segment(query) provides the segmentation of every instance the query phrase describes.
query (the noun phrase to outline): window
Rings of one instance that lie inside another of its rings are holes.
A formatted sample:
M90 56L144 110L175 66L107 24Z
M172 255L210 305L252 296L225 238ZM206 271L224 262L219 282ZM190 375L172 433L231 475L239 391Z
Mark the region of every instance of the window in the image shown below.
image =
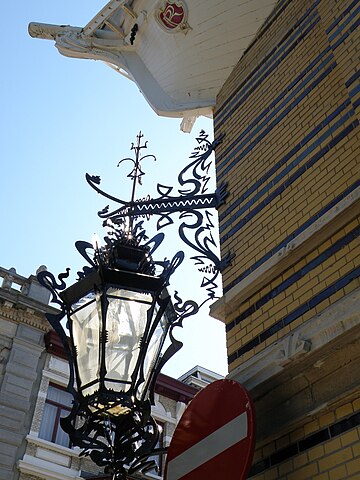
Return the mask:
M66 447L70 447L70 441L68 436L62 429L60 425L60 418L67 416L71 410L72 398L71 394L61 387L50 384L48 389L47 396L45 403L44 411L39 433L39 437L43 439Z

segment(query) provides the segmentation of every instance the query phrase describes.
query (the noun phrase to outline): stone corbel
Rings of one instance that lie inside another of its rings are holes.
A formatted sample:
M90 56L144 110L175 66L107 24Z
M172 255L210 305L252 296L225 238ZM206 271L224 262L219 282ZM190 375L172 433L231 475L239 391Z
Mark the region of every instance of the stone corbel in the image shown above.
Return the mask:
M250 390L281 372L293 364L301 357L307 355L313 355L315 367L321 366L316 356L320 350L331 342L339 342L346 337L350 339L360 335L360 287L336 302L306 322L302 324L277 342L271 344L251 358L247 360L231 371L227 378L236 380Z
M302 338L299 332L296 332L289 335L282 340L279 345L280 351L279 365L284 366L290 362L298 358L311 350L311 341Z
M227 378L234 379L238 381L250 390L275 375L281 372L286 366L311 350L311 341L304 339L300 333L296 332L290 334L283 339L271 345L255 356L246 361L240 366L232 371Z

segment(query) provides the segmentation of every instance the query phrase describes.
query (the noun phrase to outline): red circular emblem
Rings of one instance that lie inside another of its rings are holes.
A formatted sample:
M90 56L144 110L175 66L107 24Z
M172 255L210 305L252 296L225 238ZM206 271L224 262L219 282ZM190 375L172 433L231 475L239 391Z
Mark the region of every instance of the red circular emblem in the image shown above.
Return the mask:
M171 1L169 0L164 2L157 12L157 18L160 25L167 31L172 31L183 30L188 28L187 21L187 8L185 2L181 1Z

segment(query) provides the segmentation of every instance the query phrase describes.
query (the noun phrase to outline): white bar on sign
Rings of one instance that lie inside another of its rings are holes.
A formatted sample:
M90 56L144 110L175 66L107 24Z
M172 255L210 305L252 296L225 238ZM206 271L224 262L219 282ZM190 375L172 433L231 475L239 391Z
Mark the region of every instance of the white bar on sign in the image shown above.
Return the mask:
M247 413L243 413L197 443L169 462L167 470L167 480L178 480L189 473L196 468L210 460L246 437L248 432Z

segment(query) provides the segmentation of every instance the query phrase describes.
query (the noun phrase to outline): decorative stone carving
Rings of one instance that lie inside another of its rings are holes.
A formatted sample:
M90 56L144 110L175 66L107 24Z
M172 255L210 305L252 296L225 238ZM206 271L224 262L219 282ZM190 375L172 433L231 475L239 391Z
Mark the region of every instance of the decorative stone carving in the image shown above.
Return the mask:
M26 324L32 327L34 327L44 332L50 331L50 327L44 316L37 315L28 311L24 310L19 311L18 309L14 308L10 308L4 304L5 305L0 305L0 318L2 318L16 323L17 324Z
M289 362L310 351L311 347L311 342L302 338L299 332L295 332L284 338L281 343L280 352L281 357L279 361L280 365L285 365Z
M360 287L319 313L277 342L270 345L256 355L243 363L229 374L228 378L238 381L250 390L281 372L300 356L305 354L314 355L323 347L347 333L354 329L359 332L360 324ZM316 362L313 367L320 368L323 364Z
M15 278L14 275L16 275L16 269L14 268L10 268L9 271L8 275L6 275L3 279L3 281L1 287L6 290L10 290L13 282Z

